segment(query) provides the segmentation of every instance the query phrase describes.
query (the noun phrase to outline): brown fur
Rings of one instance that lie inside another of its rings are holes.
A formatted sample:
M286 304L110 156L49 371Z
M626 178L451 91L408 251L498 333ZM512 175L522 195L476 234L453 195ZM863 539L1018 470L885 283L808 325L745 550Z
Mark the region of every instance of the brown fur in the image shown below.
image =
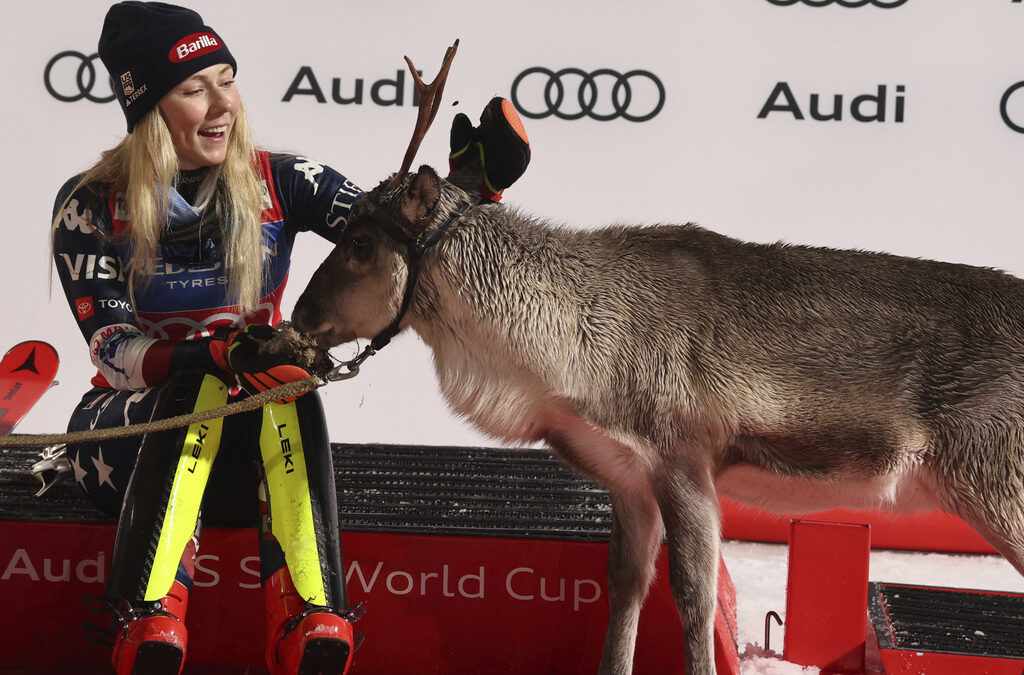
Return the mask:
M284 356L288 358L289 362L301 367L310 373L324 377L334 366L329 354L318 346L314 338L295 329L289 321L281 321L276 325L277 330L273 335L272 339L261 341L259 345L259 353Z

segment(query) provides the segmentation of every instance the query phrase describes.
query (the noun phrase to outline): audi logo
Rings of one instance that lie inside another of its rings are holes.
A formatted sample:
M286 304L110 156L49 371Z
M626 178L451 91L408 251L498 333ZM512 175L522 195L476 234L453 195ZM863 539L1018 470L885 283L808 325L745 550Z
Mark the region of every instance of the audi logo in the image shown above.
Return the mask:
M820 7L832 4L836 4L843 7L853 8L857 8L870 5L885 9L889 9L901 6L908 0L804 0L768 0L771 4L779 6L790 6L799 3L814 7Z
M1009 104L1011 96L1016 92L1024 87L1024 81L1020 81L1010 86L1003 95L1000 102L1000 113L1003 120L1006 125L1013 130L1019 133L1024 133L1024 120L1019 124L1012 119L1009 112ZM1022 109L1022 106L1017 106L1018 111Z
M84 99L97 103L106 103L114 100L115 96L111 89L109 94L93 93L98 80L96 64L98 53L87 55L74 50L65 50L53 56L47 64L44 71L44 85L52 97L64 102L72 102ZM102 80L109 85L110 79L105 76ZM99 69L101 73L106 73L101 64ZM63 62L70 61L70 68ZM59 85L54 82L59 79Z
M587 72L578 68L565 68L555 71L542 67L532 67L519 74L511 86L511 99L519 113L528 118L539 119L553 115L563 120L574 120L586 117L599 121L608 121L620 118L635 122L649 121L661 111L665 103L665 87L658 77L649 71L637 69L623 73L605 68Z

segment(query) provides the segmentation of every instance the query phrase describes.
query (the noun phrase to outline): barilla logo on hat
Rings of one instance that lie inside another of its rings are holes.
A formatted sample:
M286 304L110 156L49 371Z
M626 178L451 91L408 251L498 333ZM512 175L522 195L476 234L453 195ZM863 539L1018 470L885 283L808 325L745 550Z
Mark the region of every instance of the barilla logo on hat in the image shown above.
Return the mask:
M169 57L172 62L180 62L192 59L217 50L222 46L219 40L213 35L204 31L203 33L195 33L183 38L173 46L169 53Z

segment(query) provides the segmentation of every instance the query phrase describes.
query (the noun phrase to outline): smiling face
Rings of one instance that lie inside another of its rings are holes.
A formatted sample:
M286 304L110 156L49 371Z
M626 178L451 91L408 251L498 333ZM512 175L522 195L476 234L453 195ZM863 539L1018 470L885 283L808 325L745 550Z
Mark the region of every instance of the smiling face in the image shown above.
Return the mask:
M170 131L181 169L188 170L220 164L224 160L228 141L240 103L240 96L235 85L233 68L227 64L219 64L199 71L178 85L162 98L158 104Z

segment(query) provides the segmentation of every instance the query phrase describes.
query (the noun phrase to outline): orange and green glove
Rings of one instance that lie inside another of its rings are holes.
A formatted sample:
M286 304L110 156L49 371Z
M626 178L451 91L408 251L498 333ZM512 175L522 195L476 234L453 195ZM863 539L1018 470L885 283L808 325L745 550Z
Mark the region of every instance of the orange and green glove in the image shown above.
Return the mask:
M460 113L454 118L450 134L449 180L471 194L476 194L483 202L500 200L504 189L518 180L526 170L531 156L530 145L522 122L512 103L501 97L493 97L481 114L479 127L474 127L466 115Z
M227 348L227 361L243 389L250 394L262 392L287 383L309 378L313 374L295 362L295 354L287 349L281 340L277 339L279 332L276 328L263 324L251 324L233 335ZM281 399L286 402L295 400L298 396L292 396Z

